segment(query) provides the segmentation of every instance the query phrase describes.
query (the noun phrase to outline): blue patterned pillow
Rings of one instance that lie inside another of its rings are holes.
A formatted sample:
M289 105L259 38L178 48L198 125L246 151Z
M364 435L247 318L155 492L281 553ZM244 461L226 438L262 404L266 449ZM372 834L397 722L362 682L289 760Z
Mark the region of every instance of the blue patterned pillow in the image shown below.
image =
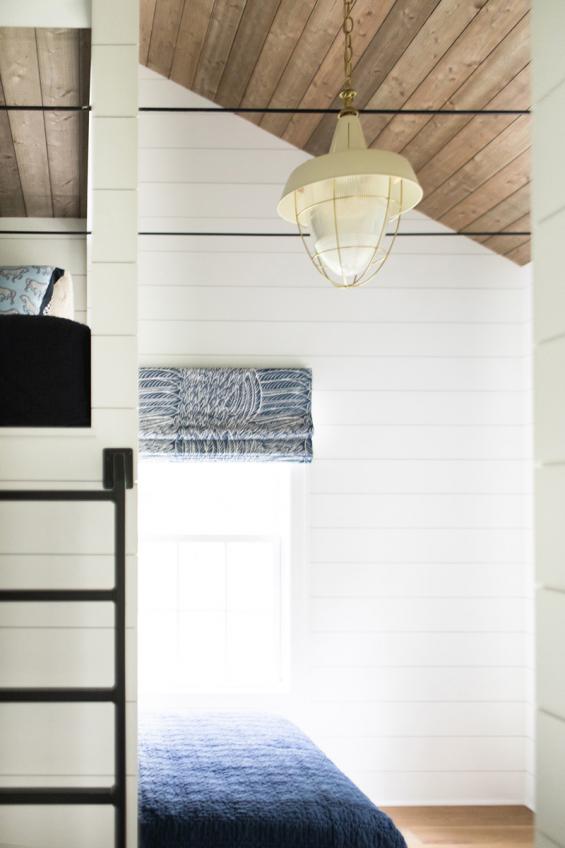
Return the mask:
M16 314L29 315L38 315L43 313L44 309L49 302L55 282L64 273L61 269L50 266L20 266L18 267L0 267L0 316Z

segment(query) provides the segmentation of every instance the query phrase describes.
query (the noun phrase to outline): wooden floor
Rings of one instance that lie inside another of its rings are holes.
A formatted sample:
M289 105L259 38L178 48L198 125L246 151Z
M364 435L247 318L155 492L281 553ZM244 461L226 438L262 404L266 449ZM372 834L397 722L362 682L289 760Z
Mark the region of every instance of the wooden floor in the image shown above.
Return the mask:
M520 848L533 846L533 813L525 806L448 806L446 807L388 807L382 808L394 821L403 834L409 848L467 848L467 846L481 846L481 848Z

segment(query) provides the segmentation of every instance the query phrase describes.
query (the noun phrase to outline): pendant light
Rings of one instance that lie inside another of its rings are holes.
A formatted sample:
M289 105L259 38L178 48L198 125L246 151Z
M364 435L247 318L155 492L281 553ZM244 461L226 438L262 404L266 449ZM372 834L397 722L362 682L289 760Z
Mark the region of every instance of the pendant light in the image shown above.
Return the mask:
M364 285L379 271L388 257L398 231L400 216L417 205L423 197L423 191L408 160L399 154L383 150L368 149L357 110L352 106L356 93L352 86L352 39L353 19L351 13L354 0L344 0L344 14L343 31L345 39L344 63L345 81L340 96L343 102L329 153L309 160L294 170L288 180L277 208L281 218L297 225L305 247L316 269L338 288L349 288Z

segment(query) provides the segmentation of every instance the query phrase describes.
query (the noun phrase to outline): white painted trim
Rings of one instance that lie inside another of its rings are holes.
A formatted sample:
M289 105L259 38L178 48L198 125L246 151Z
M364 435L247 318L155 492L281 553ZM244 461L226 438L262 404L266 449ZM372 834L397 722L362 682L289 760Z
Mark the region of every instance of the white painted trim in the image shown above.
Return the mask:
M7 27L56 27L79 28L91 28L91 0L2 0L0 15L0 26Z

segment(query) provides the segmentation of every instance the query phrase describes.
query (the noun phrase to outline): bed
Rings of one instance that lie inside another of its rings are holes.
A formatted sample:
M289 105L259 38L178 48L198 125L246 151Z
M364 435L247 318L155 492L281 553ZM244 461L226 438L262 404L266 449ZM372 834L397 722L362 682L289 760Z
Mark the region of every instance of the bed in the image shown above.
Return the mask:
M90 364L91 342L89 327L74 321L74 299L72 278L67 270L47 265L0 266L0 427L89 427L91 422L90 395Z
M279 717L251 714L170 713L140 715L139 736L139 848L407 848L403 838L390 819L383 813L293 724Z

